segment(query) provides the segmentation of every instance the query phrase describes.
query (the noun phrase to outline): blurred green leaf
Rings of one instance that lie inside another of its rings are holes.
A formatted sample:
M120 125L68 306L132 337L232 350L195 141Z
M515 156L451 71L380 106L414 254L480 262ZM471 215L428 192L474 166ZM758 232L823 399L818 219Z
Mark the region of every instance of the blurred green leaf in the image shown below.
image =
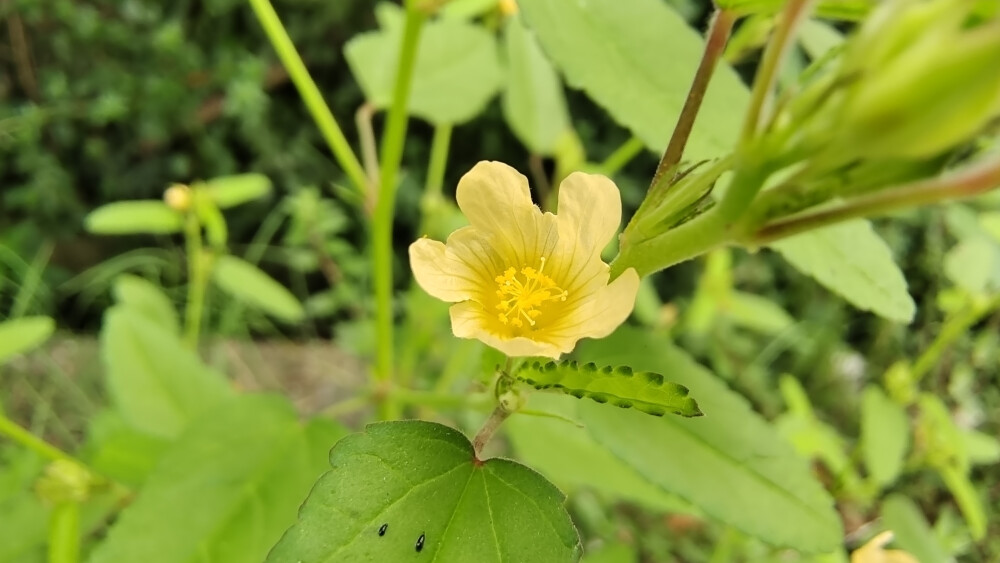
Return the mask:
M581 552L578 535L563 505L565 496L533 470L506 459L476 460L471 443L459 432L439 424L421 421L375 423L339 442L329 454L333 470L321 477L301 510L298 524L288 531L266 560L270 563L315 563L331 561L441 561L470 562L577 561Z
M1000 442L995 436L974 430L967 430L960 433L963 447L968 457L970 464L975 465L988 465L996 463L1000 460Z
M141 432L132 427L120 413L113 411L102 411L92 418L89 425L89 437L84 457L89 467L99 474L122 484L133 487L139 487L153 470L156 464L169 445L168 440Z
M147 280L133 275L126 274L116 277L113 288L116 301L121 304L126 305L129 309L142 315L154 323L176 335L180 334L180 327L176 311L173 304L158 286Z
M735 322L742 326L765 335L777 335L787 330L795 324L795 320L780 306L766 298L745 292L731 291L727 296L723 312Z
M816 4L815 10L818 17L851 21L858 21L865 17L875 4L875 0L822 0ZM715 4L721 8L732 10L741 14L777 14L785 4L783 0L719 0Z
M504 115L511 129L521 142L534 154L548 155L553 154L560 136L571 126L560 80L557 73L543 53L533 32L526 30L519 17L510 17L503 32L507 66L507 77L501 100Z
M659 152L666 147L686 98L703 50L704 40L673 10L661 0L593 0L586 2L566 2L562 0L534 0L520 4L524 17L557 67L561 70L570 86L583 90L618 122L630 130L652 150ZM711 158L730 152L734 147L749 99L748 91L732 68L720 64L708 89L685 154L687 161Z
M408 107L412 114L436 124L459 124L471 119L481 112L500 87L501 74L495 37L480 26L455 19L440 19L425 23L421 32ZM381 2L377 11L383 30L355 35L344 47L344 54L367 99L378 108L387 108L392 98L402 29L397 21L401 16L401 9L391 4Z
M902 406L890 399L878 386L870 385L863 390L861 409L861 443L866 467L873 481L881 487L893 484L902 470L905 455L908 449L910 432L909 420Z
M242 396L226 402L192 423L178 442L164 456L132 504L124 510L108 532L107 539L94 550L89 563L119 563L127 561L150 563L179 563L199 560L219 563L261 561L286 528L294 522L297 509L312 483L323 470L325 455L332 442L344 432L327 420L304 426L287 400L276 396Z
M232 391L222 375L209 368L174 335L142 314L122 305L108 309L101 335L101 352L106 371L106 383L111 399L131 426L145 433L162 438L173 438L179 435L191 420L232 395Z
M698 418L652 417L631 410L613 409L590 402L578 402L578 413L588 435L649 482L688 501L709 516L774 545L790 546L808 553L832 551L839 543L843 531L829 495L810 473L806 464L745 401L661 335L624 327L606 339L583 341L578 350L579 359L631 365L638 370L670 373L672 379L690 389L706 416Z
M107 204L92 211L85 219L85 228L89 233L112 235L137 234L170 234L180 232L183 225L183 216L160 201L150 200L148 201L124 201Z
M538 393L532 393L525 408L559 417L516 414L505 423L504 428L511 441L518 458L553 481L558 486L569 492L582 488L588 488L597 491L613 500L621 500L636 503L651 510L672 513L691 513L696 511L686 502L654 485L593 438L579 421L578 406L581 402L571 397Z
M10 320L0 323L0 365L14 356L28 351L40 345L50 338L55 329L55 323L53 319L43 316L32 316Z
M271 191L271 180L264 175L251 173L213 178L204 184L203 188L218 208L225 209L267 196Z
M447 18L453 18L465 20L471 19L484 14L495 8L498 4L498 0L448 0L440 10L441 16Z
M944 271L949 280L956 285L974 294L981 293L993 286L1000 285L1000 250L995 243L984 236L971 236L963 239L945 255Z
M837 29L828 23L814 19L809 19L803 24L799 36L799 40L811 59L816 60L820 59L833 49L840 46L844 41L844 35Z
M915 305L907 290L906 280L893 259L889 247L874 231L868 221L854 220L793 236L770 244L779 253L798 270L812 277L818 282L860 309L870 311L892 321L909 323L915 313Z
M628 366L598 368L595 363L579 364L575 362L533 361L522 364L510 375L541 390L552 390L580 398L584 398L622 408L633 408L647 414L662 416L668 412L686 417L701 416L696 400L688 396L688 388L665 380L663 375L651 372L635 372Z
M883 527L893 532L898 546L911 554L922 562L945 562L951 560L950 556L938 542L933 532L914 502L905 496L898 494L893 494L886 498L882 506Z
M305 312L301 304L295 296L283 286L251 263L230 255L222 255L217 258L212 271L213 281L225 292L240 301L257 308L281 320L292 323L300 321L305 317Z
M582 563L636 563L640 560L635 548L627 544L621 543L609 543L593 551L588 551L582 561Z

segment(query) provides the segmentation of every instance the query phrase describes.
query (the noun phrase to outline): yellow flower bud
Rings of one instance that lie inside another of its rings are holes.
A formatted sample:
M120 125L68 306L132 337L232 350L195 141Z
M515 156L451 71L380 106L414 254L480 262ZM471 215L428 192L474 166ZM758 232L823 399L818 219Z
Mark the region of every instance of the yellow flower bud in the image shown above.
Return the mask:
M163 199L168 206L176 211L184 212L191 208L192 201L192 194L191 190L188 186L181 184L172 184L164 193Z

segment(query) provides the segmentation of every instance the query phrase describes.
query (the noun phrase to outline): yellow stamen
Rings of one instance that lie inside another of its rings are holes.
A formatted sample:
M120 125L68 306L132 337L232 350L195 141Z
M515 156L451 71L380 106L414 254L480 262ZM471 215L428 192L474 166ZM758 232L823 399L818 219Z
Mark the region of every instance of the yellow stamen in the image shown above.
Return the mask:
M509 266L502 275L496 276L495 280L498 285L497 296L501 299L495 308L502 312L497 316L502 324L520 328L524 326L523 317L533 328L536 324L536 319L542 314L541 307L549 301L566 301L568 292L559 287L551 278L544 274L546 258L541 256L539 270L526 266L518 270Z

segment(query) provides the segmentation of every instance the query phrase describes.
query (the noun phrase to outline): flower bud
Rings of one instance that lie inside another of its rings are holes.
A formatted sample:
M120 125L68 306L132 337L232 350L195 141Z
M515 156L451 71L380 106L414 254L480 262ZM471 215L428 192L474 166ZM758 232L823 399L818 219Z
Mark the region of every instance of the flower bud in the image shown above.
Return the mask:
M168 206L176 211L185 212L191 207L192 201L192 194L191 190L188 186L181 184L173 184L164 192L163 199Z

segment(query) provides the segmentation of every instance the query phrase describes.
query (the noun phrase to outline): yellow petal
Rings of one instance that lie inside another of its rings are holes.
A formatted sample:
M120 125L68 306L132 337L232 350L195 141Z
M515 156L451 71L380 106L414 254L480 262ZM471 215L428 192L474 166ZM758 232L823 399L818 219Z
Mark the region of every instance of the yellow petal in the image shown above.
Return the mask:
M599 260L600 253L616 233L621 222L621 200L618 188L608 177L598 175L575 172L565 178L560 185L557 215L559 223L560 239L563 243L560 254L564 256L561 265L560 277L571 278L578 276L580 270L589 266L595 259Z
M553 214L544 214L532 203L527 179L510 166L499 162L484 161L478 163L460 179L456 195L458 204L472 226L491 239L494 247L510 265L523 266L535 263L538 257L552 252L559 237L557 220Z
M425 238L421 238L409 246L409 254L412 271L417 282L427 293L436 298L449 302L457 302L471 299L480 292L481 282L477 274L453 256L450 256L444 243Z
M630 268L610 284L600 289L593 295L580 303L561 320L545 331L544 337L559 347L573 346L580 338L601 338L610 334L627 319L633 309L639 286L639 277L636 271Z
M450 309L450 314L453 332L456 337L477 339L511 357L543 356L558 359L562 353L570 351L572 348L561 350L553 344L524 337L505 338L495 333L488 328L496 322L492 313L488 313L480 304L470 301L454 304Z
M889 531L885 531L877 535L864 545L852 553L850 559L851 563L918 563L917 559L905 551L892 549L885 551L884 546L891 542L893 538L893 532Z

